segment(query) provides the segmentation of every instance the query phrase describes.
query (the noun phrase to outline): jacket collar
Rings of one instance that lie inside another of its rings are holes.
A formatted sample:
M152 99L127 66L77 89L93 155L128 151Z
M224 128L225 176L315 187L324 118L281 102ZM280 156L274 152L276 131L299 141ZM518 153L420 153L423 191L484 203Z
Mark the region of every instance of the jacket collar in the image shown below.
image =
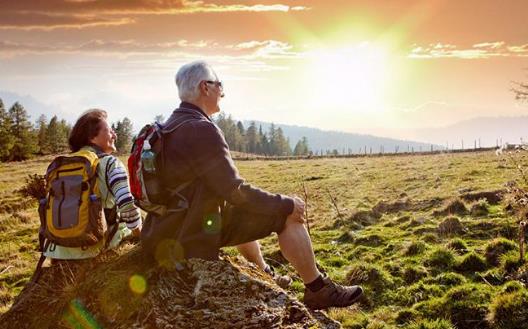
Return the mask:
M199 107L191 103L183 101L183 102L180 103L179 107L176 111L185 110L199 113L200 114L210 121L211 121L211 118Z

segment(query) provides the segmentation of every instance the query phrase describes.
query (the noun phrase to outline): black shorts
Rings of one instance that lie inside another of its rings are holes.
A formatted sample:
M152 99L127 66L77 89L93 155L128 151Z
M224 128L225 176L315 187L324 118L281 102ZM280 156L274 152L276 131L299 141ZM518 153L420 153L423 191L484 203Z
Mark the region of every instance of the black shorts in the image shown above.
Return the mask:
M222 247L227 246L232 246L264 238L270 235L274 232L279 233L284 229L286 217L282 218L277 215L273 216L254 213L236 206L226 205L223 210L222 215L222 223L220 243Z

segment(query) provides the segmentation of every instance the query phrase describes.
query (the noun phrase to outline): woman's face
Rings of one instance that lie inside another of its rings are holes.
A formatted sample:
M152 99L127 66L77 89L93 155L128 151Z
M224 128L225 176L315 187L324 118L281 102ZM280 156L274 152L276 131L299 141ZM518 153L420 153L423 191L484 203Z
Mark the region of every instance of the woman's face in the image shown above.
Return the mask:
M93 138L92 138L91 142L101 148L104 153L110 154L116 151L115 142L117 137L115 133L106 120L104 120L100 123L101 127L98 134Z

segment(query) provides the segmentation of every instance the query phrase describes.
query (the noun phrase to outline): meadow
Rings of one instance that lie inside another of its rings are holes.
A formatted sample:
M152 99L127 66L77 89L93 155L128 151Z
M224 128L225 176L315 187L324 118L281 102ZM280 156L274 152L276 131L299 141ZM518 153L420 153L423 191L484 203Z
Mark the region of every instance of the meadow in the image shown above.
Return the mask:
M528 318L528 295L524 286L528 273L528 268L519 260L518 231L519 217L511 210L504 193L507 182L516 181L523 187L522 168L528 167L528 156L523 153L498 156L493 152L470 153L314 159L275 161L256 160L236 162L241 174L249 182L270 191L299 196L307 200L307 215L316 256L321 268L341 283L360 284L365 287L365 297L359 304L344 310L333 309L327 313L347 328L522 328ZM43 173L51 158L44 157L23 162L0 164L0 313L6 312L31 275L39 255L36 251L38 222L35 202L16 193L22 187L28 174ZM265 257L281 272L296 276L278 250L275 236L262 241ZM300 298L304 289L297 277L289 292ZM234 249L228 249L227 254L235 254Z

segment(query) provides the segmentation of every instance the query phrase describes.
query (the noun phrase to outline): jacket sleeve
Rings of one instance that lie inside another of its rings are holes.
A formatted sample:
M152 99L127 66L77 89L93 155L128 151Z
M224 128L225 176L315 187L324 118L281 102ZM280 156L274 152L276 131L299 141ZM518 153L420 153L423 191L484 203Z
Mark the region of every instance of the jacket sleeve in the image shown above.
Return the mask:
M125 168L122 162L117 158L113 156L108 157L107 167L105 168L106 172L107 185L112 195L115 199L118 213L119 212L121 221L125 222L129 229L133 229L141 226L141 214L139 210L134 204L134 200L131 194L128 181L128 176Z
M193 169L196 175L202 178L207 186L232 205L239 206L255 213L284 216L285 217L292 213L293 209L293 199L283 195L270 193L261 189L254 187L247 183L241 178L237 169L231 157L228 146L222 133L212 122L195 122L193 129L193 138L189 139L189 143L188 148Z

